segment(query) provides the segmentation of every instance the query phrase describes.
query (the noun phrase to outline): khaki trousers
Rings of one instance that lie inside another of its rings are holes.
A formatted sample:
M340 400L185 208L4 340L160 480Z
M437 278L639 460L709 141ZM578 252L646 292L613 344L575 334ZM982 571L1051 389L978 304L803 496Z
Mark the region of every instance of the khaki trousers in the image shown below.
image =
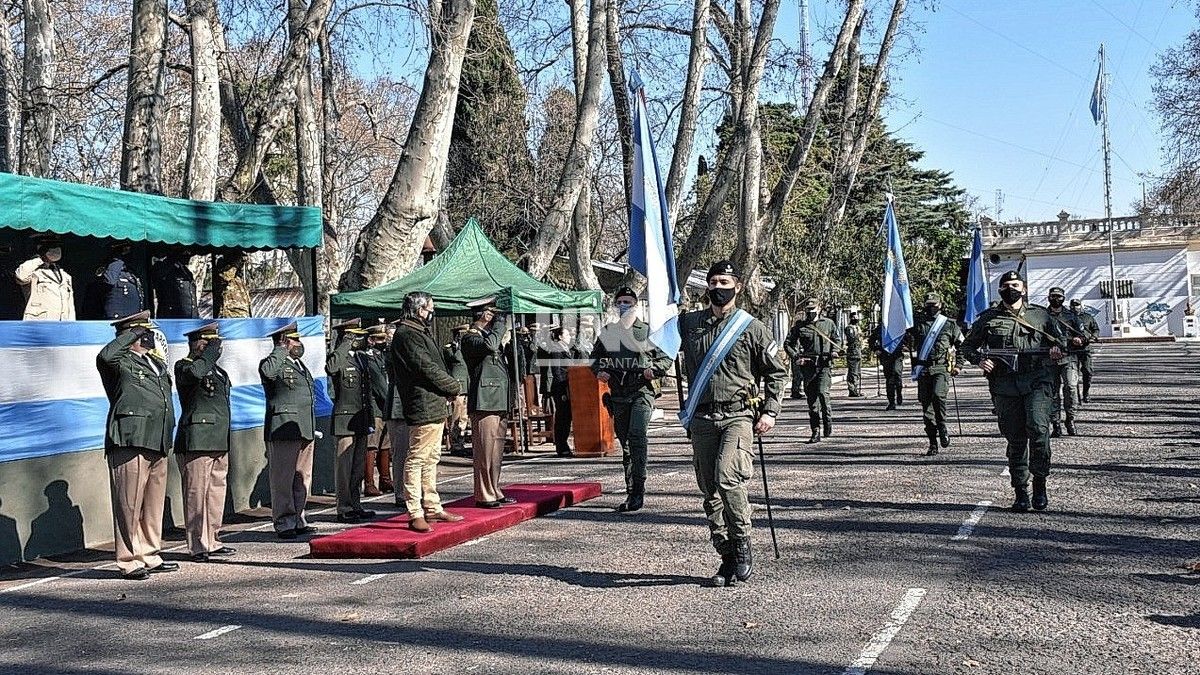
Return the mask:
M444 422L440 422L408 427L409 437L408 453L404 459L403 494L407 511L410 518L422 517L426 514L438 513L443 510L437 490L437 466L441 453L441 445Z
M461 447L463 443L466 430L469 422L467 408L467 396L464 394L454 398L450 408L449 424L450 438L453 443Z
M381 417L374 417L373 426L374 431L369 434L367 442L367 446L369 450L384 450L391 449L391 438L387 431L387 424Z
M361 434L352 436L337 436L335 473L336 508L339 516L362 510L361 495L363 481L365 477L365 459L367 448L367 435Z
M110 472L110 482L114 520L114 544L117 565L124 575L143 567L154 568L163 563L161 556L162 519L164 510L168 462L166 456L139 448L117 448L106 456Z
M392 463L391 468L393 485L398 487L403 485L405 461L408 453L410 439L409 428L403 420L386 420L387 436L391 439L392 451ZM402 489L396 496L397 501L402 500Z
M311 487L314 444L313 440L278 440L267 442L271 491L272 514L275 532L306 527L305 507Z
M499 486L502 465L505 436L505 427L500 413L482 411L471 413L474 478L474 497L477 502L489 502L503 499L504 495Z
M187 452L177 454L182 481L184 519L189 550L192 555L215 551L223 546L217 540L217 535L223 523L229 461L228 453Z

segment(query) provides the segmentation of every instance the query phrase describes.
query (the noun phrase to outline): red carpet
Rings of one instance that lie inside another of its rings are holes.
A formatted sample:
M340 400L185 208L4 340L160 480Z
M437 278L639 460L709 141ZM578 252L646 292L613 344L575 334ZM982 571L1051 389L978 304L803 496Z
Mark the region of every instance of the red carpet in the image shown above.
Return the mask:
M403 515L355 527L333 535L315 538L310 541L310 555L315 558L420 558L518 524L522 522L599 496L601 492L601 483L585 482L581 483L517 484L503 487L505 495L516 499L517 503L494 509L476 508L472 496L445 505L446 510L464 517L463 521L455 523L434 522L430 533L418 533L408 529L409 516Z

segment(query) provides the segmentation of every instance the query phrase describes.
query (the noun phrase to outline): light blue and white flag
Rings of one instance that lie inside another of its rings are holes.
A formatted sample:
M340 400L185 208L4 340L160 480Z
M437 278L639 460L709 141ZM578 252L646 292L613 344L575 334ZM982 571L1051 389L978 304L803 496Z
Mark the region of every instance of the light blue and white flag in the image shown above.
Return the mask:
M981 227L975 227L966 285L966 291L964 321L968 326L974 323L977 317L989 307L990 301L986 270L984 265Z
M904 260L901 241L892 201L889 195L883 223L887 238L887 257L885 262L883 287L881 341L883 348L889 352L895 351L899 346L907 330L913 326L913 315L907 270Z
M1103 76L1104 70L1104 53L1102 47L1100 53L1098 70L1089 106L1095 124L1099 124L1102 120L1105 113L1105 101L1104 80Z
M6 370L0 389L0 462L103 448L109 404L95 363L101 348L114 338L114 329L105 321L50 322L0 321L0 359ZM267 319L219 319L223 342L219 364L228 372L231 382L231 405L232 427L234 431L262 427L265 415L265 399L257 365L273 348L271 339L262 337L294 320L290 318ZM314 376L316 416L328 416L332 409L324 367L326 353L322 317L295 318L306 349L302 360ZM156 320L166 339L169 372L173 373L174 363L188 354L186 333L210 322L206 319L184 320ZM177 393L173 396L177 418L180 408Z
M648 123L644 84L637 72L633 71L630 76L629 87L633 96L633 168L630 219L629 260L631 266L647 279L648 322L650 333L649 340L668 356L674 359L679 351L681 340L677 322L680 293L677 283L673 244L663 181Z

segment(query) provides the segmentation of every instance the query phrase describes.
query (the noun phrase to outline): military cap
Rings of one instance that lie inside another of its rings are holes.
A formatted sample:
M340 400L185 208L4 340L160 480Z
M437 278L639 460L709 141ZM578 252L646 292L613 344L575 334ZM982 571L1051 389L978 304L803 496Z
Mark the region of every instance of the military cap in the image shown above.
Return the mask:
M1013 270L1011 270L1002 274L999 279L999 284L1003 284L1012 281L1020 281L1024 284L1024 280L1019 273Z
M332 326L333 329L340 332L343 331L358 335L366 334L367 331L361 327L361 319L357 318L354 318Z
M930 292L926 294L924 304L933 304L942 305L942 298L938 293L934 292Z
M530 331L527 327L520 327L516 329L516 333L520 335L528 335Z
M61 244L61 237L57 233L51 232L39 232L31 235L30 238L40 246L56 246Z
M1063 288L1059 287L1052 287L1048 293L1048 297L1058 296L1065 297L1065 292Z
M629 286L623 286L617 290L613 297L614 301L622 297L628 297L633 298L636 302L638 298L638 294Z
M713 276L723 275L727 275L740 278L740 275L736 271L732 262L728 260L721 260L714 263L710 268L706 276L706 281L711 280Z
M1070 305L1072 308L1077 307L1082 307L1082 302L1078 299L1073 299L1070 301Z
M384 323L374 325L370 326L365 330L369 335L373 335L380 336L378 335L387 336L387 329L388 325Z
M534 322L527 325L526 328L530 331L540 331L548 327L544 326L538 322Z
M298 331L297 323L294 321L268 334L268 336L277 339L285 338L300 339L301 337Z
M804 309L819 309L819 301L816 297L811 297L806 299L804 303Z
M149 310L144 310L135 314L114 321L110 324L116 329L117 334L137 328L157 328L157 324L151 319L151 314Z
M470 329L471 324L467 323L463 323L452 327L450 331L455 334L464 332Z
M190 340L205 339L212 339L219 338L219 323L214 321L183 334Z

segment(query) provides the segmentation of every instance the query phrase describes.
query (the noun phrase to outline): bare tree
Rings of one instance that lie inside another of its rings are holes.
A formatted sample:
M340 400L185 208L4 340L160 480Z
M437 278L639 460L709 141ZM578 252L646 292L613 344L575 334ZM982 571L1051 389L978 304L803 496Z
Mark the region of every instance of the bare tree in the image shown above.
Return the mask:
M571 270L577 284L580 288L599 289L600 285L592 266L591 205L592 194L589 183L584 182L573 210L570 237L571 244L568 254ZM583 103L589 47L588 40L587 5L585 0L569 0L573 59L573 69L576 99L576 110L580 109ZM586 171L590 173L590 162Z
M673 225L677 222L684 181L693 149L708 52L708 25L710 21L710 0L695 0L688 65L684 93L670 167L665 190L670 220Z
M50 0L24 0L24 52L21 123L21 141L18 165L20 173L35 176L48 176L51 170L51 157L56 138L56 113L53 94L56 71L56 49L54 24Z
M124 129L121 163L121 188L127 190L149 193L161 193L161 118L164 94L167 9L165 0L136 0L133 4Z
M19 94L17 72L17 63L11 33L11 21L9 17L9 8L5 7L0 12L0 172L13 172L14 166L17 119L15 114L19 108Z
M183 187L184 198L211 201L216 195L220 155L221 114L219 61L222 51L224 29L220 21L215 0L188 0L186 7L192 71L190 83L191 88L190 115Z

